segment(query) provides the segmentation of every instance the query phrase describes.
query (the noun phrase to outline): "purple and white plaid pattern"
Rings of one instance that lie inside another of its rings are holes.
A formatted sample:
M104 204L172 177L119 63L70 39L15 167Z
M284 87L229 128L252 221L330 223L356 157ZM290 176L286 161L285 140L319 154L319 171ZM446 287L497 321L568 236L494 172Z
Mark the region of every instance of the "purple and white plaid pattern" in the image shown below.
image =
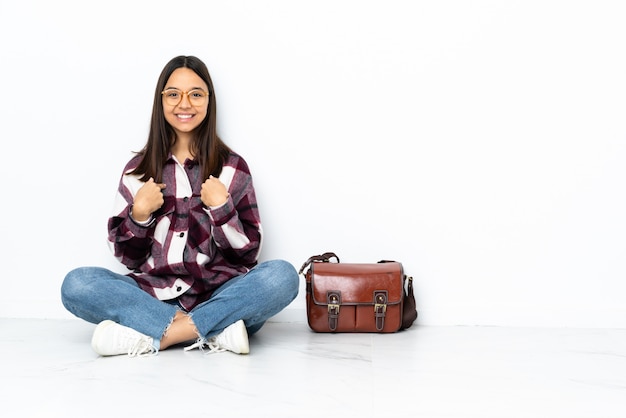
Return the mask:
M254 187L248 165L242 157L232 152L223 168L220 179L226 186L230 195L228 201L220 207L208 208L201 202L200 192L203 181L198 164L194 160L179 164L171 155L164 167L163 181L166 185L163 206L153 214L153 221L145 225L138 224L129 216L134 196L143 183L136 176L125 174L121 176L113 214L108 223L108 241L114 256L132 271L129 275L134 278L141 288L158 299L167 300L178 298L181 305L188 310L207 300L216 288L228 280L245 272L257 264L262 238L262 230ZM138 163L140 157L136 156L126 165L124 173L130 172Z

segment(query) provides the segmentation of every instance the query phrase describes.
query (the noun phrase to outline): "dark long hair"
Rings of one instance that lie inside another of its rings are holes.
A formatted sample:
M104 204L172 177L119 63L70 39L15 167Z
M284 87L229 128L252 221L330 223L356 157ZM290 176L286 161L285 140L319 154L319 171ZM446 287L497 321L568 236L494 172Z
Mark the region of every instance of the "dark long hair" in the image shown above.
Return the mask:
M142 156L141 161L131 174L142 175L141 181L146 181L151 177L157 182L162 182L163 167L168 157L170 150L177 138L174 130L165 119L162 102L162 92L171 74L177 69L182 67L191 69L207 84L209 92L209 102L207 115L200 125L196 128L194 138L191 145L191 152L200 166L205 180L211 175L218 177L221 172L223 165L231 150L218 136L216 130L216 97L212 81L206 65L199 59L193 56L177 56L168 62L160 74L155 91L149 135L145 146L138 154Z

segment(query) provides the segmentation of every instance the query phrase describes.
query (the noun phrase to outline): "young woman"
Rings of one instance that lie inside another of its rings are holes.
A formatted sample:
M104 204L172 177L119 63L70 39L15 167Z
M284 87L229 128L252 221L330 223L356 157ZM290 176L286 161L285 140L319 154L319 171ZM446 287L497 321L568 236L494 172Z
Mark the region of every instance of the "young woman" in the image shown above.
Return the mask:
M245 160L222 141L216 133L216 102L214 88L207 68L201 60L192 56L178 56L166 64L157 82L149 134L145 147L127 163L119 183L114 212L108 223L108 240L114 256L132 272L124 275L99 267L80 267L68 273L61 287L63 305L74 315L96 325L92 339L92 348L102 356L126 354L131 356L153 354L177 344L193 342L187 349L208 347L210 352L227 350L242 354L249 353L248 336L258 331L267 320L288 305L298 294L299 277L294 267L285 261L275 260L258 263L262 239L262 230L252 178Z

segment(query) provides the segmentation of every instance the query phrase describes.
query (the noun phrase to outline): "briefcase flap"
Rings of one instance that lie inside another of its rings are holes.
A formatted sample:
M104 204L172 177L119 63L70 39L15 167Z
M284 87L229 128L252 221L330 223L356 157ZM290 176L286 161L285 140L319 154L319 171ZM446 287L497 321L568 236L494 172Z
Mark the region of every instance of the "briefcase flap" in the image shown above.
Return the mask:
M340 305L371 305L375 303L375 293L382 291L386 292L387 298L386 305L393 305L402 303L404 285L402 264L398 262L370 263L348 263L314 262L311 266L310 282L312 299L316 305L327 305L327 295L333 292L340 291Z

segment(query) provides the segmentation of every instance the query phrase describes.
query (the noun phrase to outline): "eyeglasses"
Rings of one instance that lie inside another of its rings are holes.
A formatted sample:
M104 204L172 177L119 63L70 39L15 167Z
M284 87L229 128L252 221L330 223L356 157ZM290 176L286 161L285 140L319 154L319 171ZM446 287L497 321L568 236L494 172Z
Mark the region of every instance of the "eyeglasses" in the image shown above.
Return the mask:
M201 106L205 104L208 97L209 93L203 90L199 89L194 89L187 92L176 89L166 89L161 93L166 103L171 106L176 106L182 102L183 95L187 95L188 100L192 106Z

